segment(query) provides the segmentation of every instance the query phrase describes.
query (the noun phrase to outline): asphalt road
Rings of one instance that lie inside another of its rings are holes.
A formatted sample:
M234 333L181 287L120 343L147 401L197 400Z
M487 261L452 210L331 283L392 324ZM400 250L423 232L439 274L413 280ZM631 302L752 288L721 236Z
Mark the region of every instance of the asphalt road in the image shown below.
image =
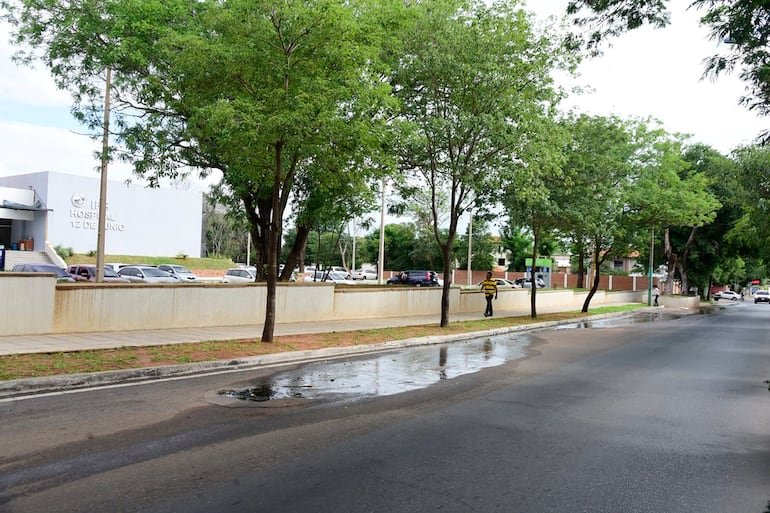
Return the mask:
M0 511L5 512L426 512L738 512L765 513L770 495L770 393L763 381L770 378L770 305L727 304L719 313L617 328L538 331L527 358L439 382L422 389L381 397L330 396L312 400L287 399L257 403L221 398L215 391L264 384L277 369L230 374L0 402Z

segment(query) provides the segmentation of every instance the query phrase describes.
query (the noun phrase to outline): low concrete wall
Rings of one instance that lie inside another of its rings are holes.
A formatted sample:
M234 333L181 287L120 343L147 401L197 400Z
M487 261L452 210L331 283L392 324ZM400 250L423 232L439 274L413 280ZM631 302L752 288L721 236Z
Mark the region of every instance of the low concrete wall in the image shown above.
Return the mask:
M177 285L111 284L83 284L57 288L54 315L53 332L57 333L191 327L248 325L263 323L266 305L265 285L260 284L181 284ZM279 284L276 295L277 322L319 321L333 318L334 285L302 286Z
M659 304L666 307L694 311L698 311L700 307L700 298L696 296L661 295L659 298ZM643 295L644 297L643 302L647 302L647 295L646 291Z
M36 334L52 332L52 323L54 316L54 291L56 287L56 278L55 274L31 273L10 273L0 272L0 335L23 334Z
M0 306L7 320L0 324L0 335L86 332L261 324L264 320L266 293L265 284L181 284L159 285L78 283L57 285L52 275L23 275L19 273L0 273ZM276 298L276 322L282 323L440 314L442 288L380 287L364 286L345 288L323 283L278 284ZM586 294L562 290L539 290L537 294L537 308L580 309ZM485 303L483 294L477 290L465 290L455 287L450 290L449 313L483 312ZM530 291L526 289L500 290L495 306L497 310L529 312ZM591 305L616 304L643 301L640 293L598 291Z
M333 295L334 310L332 319L350 319L394 317L408 315L421 315L440 314L442 290L440 287L363 287L359 289L353 288L342 288L335 291ZM450 311L455 311L452 307L456 302L460 291L453 288L450 292Z
M537 306L545 308L570 308L581 309L589 292L577 292L567 289L539 289L536 294ZM494 308L500 310L529 310L531 298L530 289L500 289L498 293L498 298L494 304ZM622 292L610 292L598 290L592 298L590 306L633 303L643 302L643 294L639 292L628 291ZM485 300L482 292L475 290L462 290L459 307L456 312L468 313L476 311L483 312L485 308Z

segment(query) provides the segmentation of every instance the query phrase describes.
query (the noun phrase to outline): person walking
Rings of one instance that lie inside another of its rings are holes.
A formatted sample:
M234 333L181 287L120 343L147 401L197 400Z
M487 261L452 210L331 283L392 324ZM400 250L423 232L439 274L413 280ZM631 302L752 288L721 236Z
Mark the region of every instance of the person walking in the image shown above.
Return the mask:
M653 288L654 301L654 305L655 307L659 306L659 301L660 291L657 285Z
M484 315L486 317L491 317L493 314L492 300L497 298L498 289L496 280L492 279L492 272L487 272L487 276L485 280L481 282L480 288L484 292L486 301L486 309Z

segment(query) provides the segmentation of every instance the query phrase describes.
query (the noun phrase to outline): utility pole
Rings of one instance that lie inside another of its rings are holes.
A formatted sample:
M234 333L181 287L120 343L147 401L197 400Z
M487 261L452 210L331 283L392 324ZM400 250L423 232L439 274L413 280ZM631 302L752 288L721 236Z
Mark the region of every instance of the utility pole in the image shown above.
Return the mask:
M98 219L97 251L96 268L96 282L100 283L104 281L105 249L105 244L107 196L107 175L109 155L109 126L111 86L111 68L107 66L106 71L105 98L104 109L102 152L101 156L100 189Z
M386 200L385 196L386 192L386 183L385 178L382 179L381 216L379 244L378 273L378 281L380 285L384 284L384 242L385 216Z
M653 263L654 241L654 225L651 225L650 248L648 275L648 306L652 306L652 292L653 270Z
M468 239L468 244L467 267L467 285L472 285L472 225L473 221L472 206L469 210L469 216Z

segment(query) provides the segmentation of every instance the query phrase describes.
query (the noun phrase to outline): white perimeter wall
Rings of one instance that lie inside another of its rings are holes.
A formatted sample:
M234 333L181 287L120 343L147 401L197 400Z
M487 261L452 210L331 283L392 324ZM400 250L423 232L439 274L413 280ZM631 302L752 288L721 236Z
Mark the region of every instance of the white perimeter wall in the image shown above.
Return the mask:
M24 275L20 273L0 273L0 306L6 320L0 324L0 335L63 333L263 324L266 292L263 284L178 284L161 285L77 283L57 285L53 277ZM331 284L278 284L276 303L276 322L284 323L440 314L441 288L407 288L363 287L359 289L343 288L337 289ZM541 312L550 309L580 309L586 294L560 290L537 292L537 304ZM483 312L485 301L482 292L452 288L450 292L450 315L462 312ZM528 313L530 297L528 289L500 290L495 306L497 310L519 310L524 314ZM592 301L592 306L642 302L645 292L608 292L599 291ZM677 298L677 308L698 308L698 298ZM661 298L665 305L667 295Z

